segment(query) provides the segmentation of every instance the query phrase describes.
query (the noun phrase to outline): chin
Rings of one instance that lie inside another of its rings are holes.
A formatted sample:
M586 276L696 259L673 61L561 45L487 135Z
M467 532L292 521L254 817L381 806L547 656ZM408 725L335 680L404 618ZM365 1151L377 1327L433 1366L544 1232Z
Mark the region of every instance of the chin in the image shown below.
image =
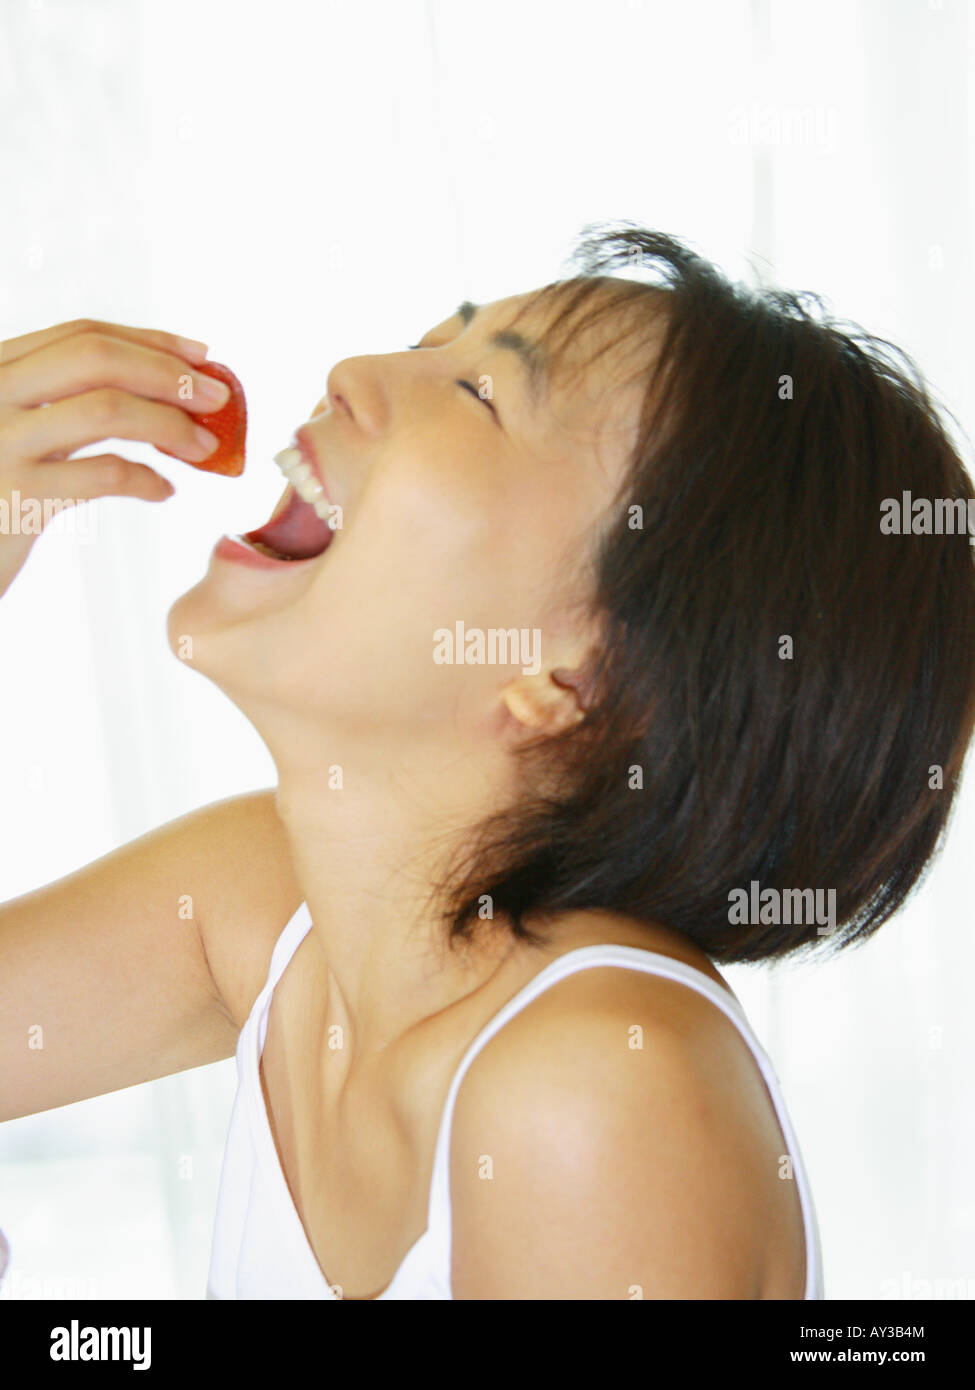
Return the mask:
M218 643L221 635L258 614L253 598L248 603L246 595L236 594L226 586L214 582L214 576L210 572L175 600L167 614L167 638L171 651L180 659L204 669L201 659L205 650Z
M213 629L216 615L212 611L214 606L207 591L207 586L205 578L176 599L167 613L166 628L168 645L175 656L189 665L199 667L200 648L208 633Z
M200 580L172 603L167 620L167 633L171 649L176 651L180 638L186 636L205 638L246 622L259 622L288 607L310 580L308 572L273 576L273 582L264 574L221 562L212 556L208 570Z
M168 612L166 622L167 644L175 657L219 688L239 709L253 701L278 703L278 680L288 685L286 674L305 644L300 640L302 629L288 616L289 599L279 593L257 592L243 579L212 570L173 602Z

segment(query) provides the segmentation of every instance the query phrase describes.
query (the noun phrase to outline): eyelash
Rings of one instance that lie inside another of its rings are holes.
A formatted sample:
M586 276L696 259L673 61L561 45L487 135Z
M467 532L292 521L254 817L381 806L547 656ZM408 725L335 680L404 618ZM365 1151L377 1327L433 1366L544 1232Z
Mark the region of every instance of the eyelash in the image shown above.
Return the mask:
M457 379L456 384L461 385L474 395L477 399L487 407L497 419L497 413L493 404L490 400L481 396L477 388L471 383L462 379ZM418 343L413 345L407 345L408 350L420 349L422 345Z

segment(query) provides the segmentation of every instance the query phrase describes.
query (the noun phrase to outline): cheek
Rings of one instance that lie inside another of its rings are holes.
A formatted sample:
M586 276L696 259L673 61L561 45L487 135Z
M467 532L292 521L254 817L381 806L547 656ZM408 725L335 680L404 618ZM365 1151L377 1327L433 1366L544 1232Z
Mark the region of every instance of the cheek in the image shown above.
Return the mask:
M560 592L568 566L578 554L592 522L578 493L574 495L549 472L525 477L535 462L527 459L505 470L497 466L489 479L481 469L452 467L433 478L404 478L377 495L374 507L364 507L361 516L361 548L348 572L374 578L367 591L399 609L413 609L427 621L460 618L481 626L536 626L553 592Z
M378 585L388 603L399 606L405 594L418 602L426 590L428 596L467 591L484 573L508 522L505 501L497 483L497 467L491 476L492 459L461 439L452 446L446 438L438 438L434 449L400 448L395 457L375 464L363 492L347 507L341 542L344 555L335 554L335 571L341 567L360 593L375 592Z
M273 635L275 680L300 702L299 687L308 695L310 667L321 672L315 703L350 711L391 707L403 714L409 709L442 710L498 678L499 672L466 667L447 671L436 659L442 631L462 622L466 628L541 628L541 596L548 586L547 555L529 527L521 531L501 507L475 518L445 507L439 496L433 506L413 510L412 525L390 524L392 513L362 509L330 551L308 593L276 624Z

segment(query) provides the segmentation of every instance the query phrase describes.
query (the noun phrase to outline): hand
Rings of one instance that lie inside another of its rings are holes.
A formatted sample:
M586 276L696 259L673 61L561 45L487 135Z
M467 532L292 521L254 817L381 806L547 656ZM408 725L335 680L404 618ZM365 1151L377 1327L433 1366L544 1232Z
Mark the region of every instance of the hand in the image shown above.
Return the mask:
M158 502L173 494L170 483L153 469L111 453L71 460L70 453L108 437L144 441L190 462L203 460L217 447L216 437L199 428L192 417L217 411L230 395L224 384L193 368L206 361L206 346L162 332L87 320L77 320L0 343L0 596L5 592L25 562L37 534L19 534L13 513L35 498L46 522L57 508L111 494ZM192 379L192 392L186 390L186 376Z

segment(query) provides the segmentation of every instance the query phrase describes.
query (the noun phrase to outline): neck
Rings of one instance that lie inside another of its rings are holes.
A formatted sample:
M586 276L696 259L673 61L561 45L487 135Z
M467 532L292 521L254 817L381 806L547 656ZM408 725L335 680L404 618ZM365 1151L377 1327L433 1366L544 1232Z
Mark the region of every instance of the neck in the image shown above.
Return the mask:
M434 746L411 742L409 754L383 746L375 737L354 749L344 739L341 756L310 756L307 745L288 757L274 753L279 775L277 806L288 836L296 874L310 914L326 972L330 1020L343 1024L351 1056L375 1054L418 1024L449 1008L487 982L516 946L500 921L473 942L449 948L442 899L434 889L457 847L484 816L503 803L502 775L471 750L445 749L441 738Z

